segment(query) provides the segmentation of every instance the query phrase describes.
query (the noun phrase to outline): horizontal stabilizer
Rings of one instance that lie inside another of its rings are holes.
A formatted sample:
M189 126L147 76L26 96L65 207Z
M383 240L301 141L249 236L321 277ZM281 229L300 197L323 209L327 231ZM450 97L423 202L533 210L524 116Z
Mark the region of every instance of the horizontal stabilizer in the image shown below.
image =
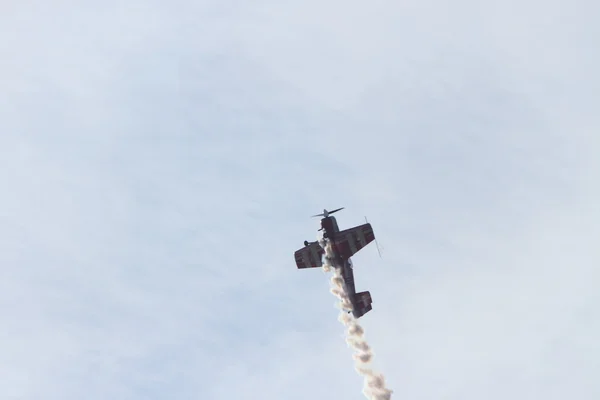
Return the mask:
M355 294L355 304L357 316L358 317L362 316L371 310L372 310L372 299L369 291L360 292Z

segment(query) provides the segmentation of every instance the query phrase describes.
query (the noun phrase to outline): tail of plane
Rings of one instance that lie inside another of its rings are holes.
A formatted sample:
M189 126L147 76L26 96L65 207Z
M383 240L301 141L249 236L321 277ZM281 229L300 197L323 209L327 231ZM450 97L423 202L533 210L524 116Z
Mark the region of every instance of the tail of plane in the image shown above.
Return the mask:
M372 310L372 299L369 291L360 292L355 294L355 318L359 318L371 310Z

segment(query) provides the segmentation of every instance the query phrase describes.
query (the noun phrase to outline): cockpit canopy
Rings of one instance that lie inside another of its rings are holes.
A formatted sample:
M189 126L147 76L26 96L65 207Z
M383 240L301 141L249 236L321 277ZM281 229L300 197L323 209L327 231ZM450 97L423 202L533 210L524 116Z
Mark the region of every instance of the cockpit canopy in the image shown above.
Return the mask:
M335 218L335 217L330 216L321 219L321 226L323 230L329 234L333 233L334 232L339 232L339 230L337 222Z

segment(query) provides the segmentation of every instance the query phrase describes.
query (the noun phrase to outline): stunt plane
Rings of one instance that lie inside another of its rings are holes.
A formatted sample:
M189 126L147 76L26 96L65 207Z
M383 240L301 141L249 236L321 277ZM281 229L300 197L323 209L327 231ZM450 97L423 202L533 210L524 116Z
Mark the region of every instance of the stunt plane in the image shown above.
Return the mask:
M360 250L375 239L373 229L369 223L340 231L336 219L329 215L345 208L344 207L329 211L324 209L322 214L313 215L313 217L323 216L319 231L323 231L323 238L329 241L333 250L333 258L331 262L336 269L340 269L341 275L344 280L348 296L352 304L352 312L355 318L359 318L372 309L372 299L369 291L356 293L352 266L350 258ZM312 242L304 241L305 247L298 250L294 253L296 264L298 269L322 267L322 257L325 252L318 241Z

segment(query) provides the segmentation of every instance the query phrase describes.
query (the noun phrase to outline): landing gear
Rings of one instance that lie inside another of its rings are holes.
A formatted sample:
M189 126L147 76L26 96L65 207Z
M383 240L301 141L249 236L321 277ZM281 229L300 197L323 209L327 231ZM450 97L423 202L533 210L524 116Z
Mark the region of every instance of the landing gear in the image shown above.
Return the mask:
M304 243L305 246L309 246L309 244L307 240L305 240Z
M323 238L325 238L325 239L329 237L327 236L329 236L327 232L325 231L323 234Z

